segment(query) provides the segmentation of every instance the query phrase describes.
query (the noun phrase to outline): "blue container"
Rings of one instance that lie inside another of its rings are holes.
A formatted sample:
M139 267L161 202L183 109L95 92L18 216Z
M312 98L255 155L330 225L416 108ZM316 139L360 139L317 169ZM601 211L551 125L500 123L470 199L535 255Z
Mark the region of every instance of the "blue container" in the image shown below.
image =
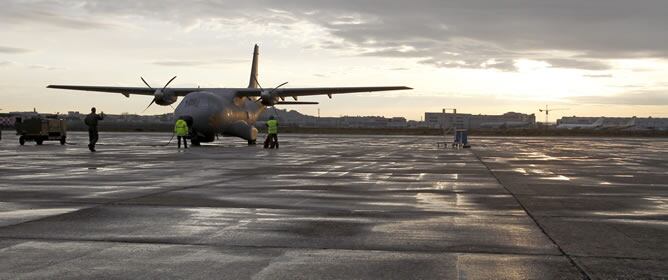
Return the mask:
M455 135L454 143L466 146L468 145L468 134L466 129L459 129L455 131Z

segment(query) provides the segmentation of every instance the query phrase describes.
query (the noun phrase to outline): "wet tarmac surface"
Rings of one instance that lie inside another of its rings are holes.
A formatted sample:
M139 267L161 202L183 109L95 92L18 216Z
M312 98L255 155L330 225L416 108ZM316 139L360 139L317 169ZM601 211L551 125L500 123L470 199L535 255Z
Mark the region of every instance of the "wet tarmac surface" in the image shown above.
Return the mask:
M472 138L473 150L436 149L437 137L397 137L281 135L281 150L264 150L233 138L222 138L217 144L178 151L174 143L164 148L170 134L104 133L96 154L87 151L84 134L71 133L69 146L47 141L42 147L30 143L20 147L12 134L5 130L0 145L0 279L89 278L304 279L552 279L668 278L668 139L500 138Z

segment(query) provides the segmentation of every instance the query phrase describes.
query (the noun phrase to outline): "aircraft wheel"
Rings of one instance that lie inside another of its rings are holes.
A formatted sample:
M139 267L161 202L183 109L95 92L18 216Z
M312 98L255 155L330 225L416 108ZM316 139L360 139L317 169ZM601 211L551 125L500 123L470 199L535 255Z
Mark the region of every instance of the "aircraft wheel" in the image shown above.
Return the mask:
M19 143L22 147L25 143L25 138L22 136L20 136L19 139Z
M65 145L66 143L66 136L62 136L60 139L60 143L61 145Z
M193 136L191 139L191 145L194 146L200 146L200 142L197 136Z
M191 145L194 146L200 146L200 140L198 135L196 131L194 130L192 130L190 136L191 134Z
M256 145L256 140L248 140L248 144L249 146L254 145Z
M43 139L39 138L35 139L36 144L38 145L42 145L43 143Z

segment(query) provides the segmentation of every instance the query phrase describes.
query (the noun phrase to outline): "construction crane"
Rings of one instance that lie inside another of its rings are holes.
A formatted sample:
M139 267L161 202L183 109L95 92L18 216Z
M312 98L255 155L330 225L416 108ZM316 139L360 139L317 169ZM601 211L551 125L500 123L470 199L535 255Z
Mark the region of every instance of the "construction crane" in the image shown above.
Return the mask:
M544 124L546 128L548 127L549 113L549 112L553 111L568 110L567 108L555 108L551 109L547 106L546 104L544 109L539 109L539 112L545 112L545 122Z
M445 122L446 111L450 109L455 116L457 113L457 109L455 108L443 108L442 110L442 114L440 122L441 124L441 128L443 131L444 135L447 135L451 128L448 128L446 131ZM454 128L456 129L456 124L453 124Z

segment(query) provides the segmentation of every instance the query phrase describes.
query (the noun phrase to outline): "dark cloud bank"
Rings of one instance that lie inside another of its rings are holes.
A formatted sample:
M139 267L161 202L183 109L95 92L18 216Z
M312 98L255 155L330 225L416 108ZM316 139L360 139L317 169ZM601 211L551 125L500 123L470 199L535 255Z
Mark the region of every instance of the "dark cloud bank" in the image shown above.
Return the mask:
M139 16L173 22L185 26L201 21L217 21L224 23L239 19L255 24L277 23L287 25L302 21L307 21L325 28L333 35L332 39L316 43L319 47L357 50L360 55L371 56L414 58L421 62L439 67L470 68L486 68L513 71L518 58L544 61L555 67L599 71L611 68L605 60L628 58L668 58L668 1L662 0L446 0L420 1L388 0L362 1L327 1L323 0L295 1L139 1L121 0L117 1L93 0L72 2L51 0L47 1L9 1L0 13L0 22L11 24L31 22L38 22L70 28L107 28L111 26L96 19L119 16ZM83 19L81 13L89 16Z

